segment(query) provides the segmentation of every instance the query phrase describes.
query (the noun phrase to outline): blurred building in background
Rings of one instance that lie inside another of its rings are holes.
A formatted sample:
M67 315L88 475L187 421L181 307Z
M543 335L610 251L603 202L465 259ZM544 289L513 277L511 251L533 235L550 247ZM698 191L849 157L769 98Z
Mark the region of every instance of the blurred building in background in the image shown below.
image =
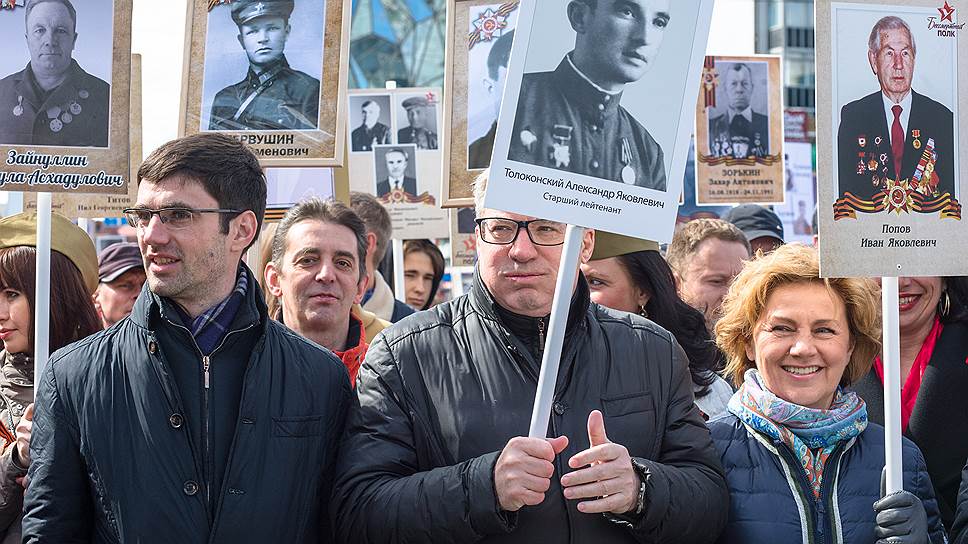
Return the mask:
M398 87L443 86L444 50L446 35L446 0L353 0L352 11L349 80L349 88L383 88L388 80L396 81Z

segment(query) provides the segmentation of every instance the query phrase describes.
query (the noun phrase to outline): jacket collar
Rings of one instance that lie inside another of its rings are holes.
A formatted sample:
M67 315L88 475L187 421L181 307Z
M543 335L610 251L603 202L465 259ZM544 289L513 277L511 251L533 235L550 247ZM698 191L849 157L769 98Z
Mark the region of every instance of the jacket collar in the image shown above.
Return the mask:
M164 300L149 289L148 281L146 282L141 293L136 301L129 319L135 324L145 329L153 330L156 323L155 319L165 319L174 323L181 323L181 319L171 306L171 302ZM268 320L268 314L266 305L262 297L262 293L252 272L243 262L241 265L242 273L247 274L249 288L232 324L231 330L244 327L256 322L261 323L263 327Z
M573 52L569 52L562 60L553 73L557 88L570 99L571 103L577 105L582 114L585 118L597 121L602 121L615 115L619 107L623 92L608 92L595 84L572 63L571 59Z
M247 73L247 79L250 86L255 87L265 84L274 78L283 70L290 67L284 54L275 62L257 74L251 65Z
M476 307L488 317L500 323L511 333L520 338L521 334L537 335L539 321L547 325L549 316L538 318L519 315L504 308L498 303L482 280L480 274L479 267L475 267L474 283L470 293L471 300ZM590 292L583 275L579 273L576 288L572 296L566 328L566 338L570 338L584 325L585 317L590 307Z

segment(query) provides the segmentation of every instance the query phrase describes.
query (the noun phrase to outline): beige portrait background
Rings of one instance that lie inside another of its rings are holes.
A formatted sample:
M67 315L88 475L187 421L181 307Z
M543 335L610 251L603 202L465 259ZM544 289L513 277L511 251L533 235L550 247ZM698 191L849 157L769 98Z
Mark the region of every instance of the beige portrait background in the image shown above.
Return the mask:
M713 56L717 63L767 63L767 93L769 132L769 156L761 159L728 159L724 161L709 157L709 127L705 102L705 87L700 82L696 111L695 165L696 205L715 205L749 203L770 204L780 204L784 203L783 126L783 90L780 55L754 55L750 56ZM761 173L754 179L770 179L770 185L710 185L711 180L738 180L747 178L726 175L729 171L736 170L758 169ZM725 70L717 69L719 87L725 85ZM711 193L720 187L735 192L728 195L717 195ZM739 194L746 188L758 190L758 193Z

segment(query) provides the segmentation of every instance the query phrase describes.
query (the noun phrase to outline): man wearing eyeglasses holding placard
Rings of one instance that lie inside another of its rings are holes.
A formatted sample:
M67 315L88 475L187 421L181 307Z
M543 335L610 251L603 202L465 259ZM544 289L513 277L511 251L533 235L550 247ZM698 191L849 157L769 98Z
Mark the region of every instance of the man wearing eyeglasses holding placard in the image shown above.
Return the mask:
M256 158L246 147L226 135L204 133L169 142L152 153L140 167L137 204L124 213L136 230L149 285L137 299L131 316L114 327L54 353L38 381L28 488L25 499L24 542L69 542L95 535L95 541L140 542L326 542L331 538L327 514L331 466L351 393L345 367L332 353L300 337L269 318L255 277L240 259L259 233L266 202L266 182Z
M714 542L727 517L728 496L719 460L694 401L685 355L670 333L643 318L591 304L588 285L580 276L573 287L548 439L527 437L566 228L565 224L482 207L487 171L475 183L478 267L471 293L404 319L377 336L371 344L357 380L357 405L351 410L337 464L333 508L338 540L357 543L410 542L588 543L611 542ZM583 263L591 257L595 233L587 230L579 254Z

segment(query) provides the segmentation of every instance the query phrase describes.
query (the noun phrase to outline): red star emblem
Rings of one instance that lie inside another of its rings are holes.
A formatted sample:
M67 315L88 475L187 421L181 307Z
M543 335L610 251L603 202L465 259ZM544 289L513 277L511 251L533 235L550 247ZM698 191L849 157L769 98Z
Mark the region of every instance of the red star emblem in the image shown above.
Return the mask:
M941 21L947 21L953 23L953 14L955 9L950 6L946 0L944 6L940 8L937 8L941 16Z
M437 98L435 93L431 91L425 94L425 97L429 104L433 105L437 103Z

